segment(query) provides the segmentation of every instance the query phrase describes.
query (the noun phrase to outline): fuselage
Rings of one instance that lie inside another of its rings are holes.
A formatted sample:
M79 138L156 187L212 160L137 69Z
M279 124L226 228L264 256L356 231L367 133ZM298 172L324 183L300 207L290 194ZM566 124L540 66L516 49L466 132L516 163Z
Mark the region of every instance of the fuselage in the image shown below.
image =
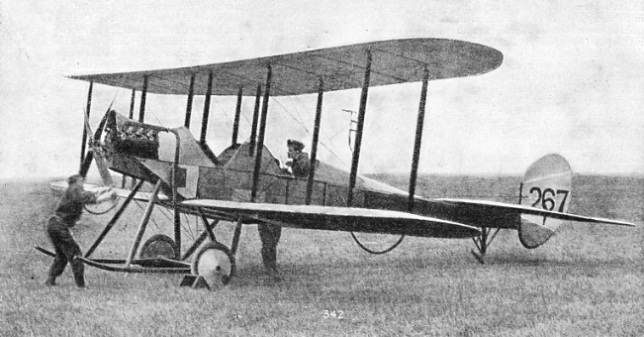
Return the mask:
M261 152L262 157L258 178L254 183L253 174L258 152L253 143L234 144L215 157L207 146L196 141L187 128L167 129L166 134L174 134L175 141L167 141L173 137L162 137L160 128L130 120L116 113L108 120L106 141L110 169L138 179L154 182L160 179L171 189L174 184L179 198L186 199L192 198L299 205L307 204L308 177L295 177L281 169L277 160L265 146ZM414 213L482 227L516 223L516 219L490 218L489 214L457 211L453 205L416 196L410 210L408 192L368 178L358 176L351 204L347 203L349 188L349 173L320 161L316 161L309 205L353 207L394 210ZM175 160L177 169L176 178L173 174Z

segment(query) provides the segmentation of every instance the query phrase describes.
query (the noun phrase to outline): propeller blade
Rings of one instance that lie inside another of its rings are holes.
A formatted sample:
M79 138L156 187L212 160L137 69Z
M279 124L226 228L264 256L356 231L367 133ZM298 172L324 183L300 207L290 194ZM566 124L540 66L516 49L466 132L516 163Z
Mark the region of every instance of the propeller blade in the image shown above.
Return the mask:
M87 154L81 166L79 173L81 176L86 177L88 171L91 165L91 163L94 158L94 153L91 149L91 146L90 149ZM89 120L88 118L87 111L85 111L84 116L84 124L86 131L89 136L89 139L92 140L95 136L89 124ZM92 143L92 141L89 142Z
M98 154L95 157L95 163L96 163L103 182L105 186L108 186L113 187L114 183L111 175L109 171L107 163L102 155Z
M79 173L81 176L86 177L88 171L93 159L94 155L92 151L89 151L82 164Z
M100 151L97 146L98 145L114 101L112 101L102 118L98 126L96 133L92 131L87 114L85 112L84 117L85 127L87 132L90 136L90 150L83 163L79 172L82 176L86 176L92 161L94 158L103 182L107 186L115 186L111 175L109 171L107 163L103 155Z
M112 106L114 102L114 99L107 109L100 122L99 123L98 128L96 132L96 134L94 134L94 141L97 142L99 141L107 121Z

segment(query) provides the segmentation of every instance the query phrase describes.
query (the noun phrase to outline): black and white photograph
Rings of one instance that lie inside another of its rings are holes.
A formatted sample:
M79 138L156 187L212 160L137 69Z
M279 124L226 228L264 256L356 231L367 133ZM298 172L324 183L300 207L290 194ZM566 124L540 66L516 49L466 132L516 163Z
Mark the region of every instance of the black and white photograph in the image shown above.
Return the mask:
M642 336L644 331L644 6L641 1L377 1L224 0L220 1L0 1L0 284L0 336Z

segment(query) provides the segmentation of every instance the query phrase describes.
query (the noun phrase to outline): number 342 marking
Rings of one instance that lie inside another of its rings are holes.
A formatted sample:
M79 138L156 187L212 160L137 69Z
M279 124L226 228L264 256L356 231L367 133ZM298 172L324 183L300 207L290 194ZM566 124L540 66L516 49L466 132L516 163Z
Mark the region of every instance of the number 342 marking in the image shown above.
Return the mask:
M570 190L557 189L556 191L550 188L547 188L542 191L540 187L532 187L530 190L530 194L536 193L537 195L536 201L530 206L535 207L541 207L546 210L551 211L556 208L557 202L557 196L564 195L559 205L558 212L563 212Z
M344 317L344 311L340 310L324 310L323 313L323 318L327 319L330 318L339 319L343 319Z

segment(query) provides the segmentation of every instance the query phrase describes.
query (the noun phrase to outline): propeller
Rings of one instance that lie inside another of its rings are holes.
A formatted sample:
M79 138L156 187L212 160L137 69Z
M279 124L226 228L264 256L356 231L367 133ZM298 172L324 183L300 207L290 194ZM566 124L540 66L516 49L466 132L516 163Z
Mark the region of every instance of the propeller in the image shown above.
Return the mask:
M79 174L85 177L91 165L91 162L95 159L100 174L104 184L105 185L110 187L114 185L113 180L109 172L102 149L100 145L100 140L112 106L111 103L99 124L96 133L93 132L90 125L87 113L84 114L84 122L86 131L90 135L89 144L89 151L82 164Z
M111 110L112 104L110 104L99 124L96 133L92 131L87 114L84 114L84 124L87 132L90 136L89 141L89 151L82 164L79 174L85 177L91 165L92 161L95 161L105 189L101 190L104 192L115 186L106 161L104 150L101 144L101 137ZM99 203L102 204L107 201L109 205L108 209L99 210L102 206L93 206L88 208L89 204L84 206L86 211L93 214L103 214L113 209L118 203L117 198L111 198Z

